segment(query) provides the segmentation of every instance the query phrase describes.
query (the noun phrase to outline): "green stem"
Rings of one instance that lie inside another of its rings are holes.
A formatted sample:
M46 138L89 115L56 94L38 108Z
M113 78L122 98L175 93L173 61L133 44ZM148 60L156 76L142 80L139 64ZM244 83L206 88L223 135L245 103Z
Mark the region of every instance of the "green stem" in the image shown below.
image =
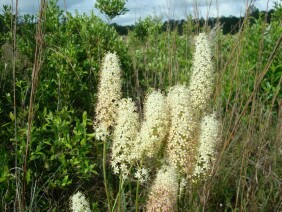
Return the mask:
M123 177L122 179L122 174L120 174L119 183L119 190L112 209L113 212L116 206L117 201L118 203L118 211L122 211L120 210L121 204L121 194L124 182Z
M119 188L118 201L118 211L121 211L121 194L120 194L122 191L122 187L123 181L122 174L120 174Z
M106 141L103 141L103 174L104 180L105 190L107 198L108 204L108 210L111 211L111 202L109 194L108 184L107 180L106 169L106 148L107 144Z
M139 179L137 182L136 195L135 205L136 211L137 212L139 211L139 202L138 204L139 196L139 188L140 184Z

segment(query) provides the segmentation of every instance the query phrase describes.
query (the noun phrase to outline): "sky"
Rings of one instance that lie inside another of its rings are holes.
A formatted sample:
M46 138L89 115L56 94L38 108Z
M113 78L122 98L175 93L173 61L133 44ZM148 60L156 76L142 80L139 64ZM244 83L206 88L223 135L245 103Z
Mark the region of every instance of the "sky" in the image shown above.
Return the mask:
M156 15L160 16L165 20L172 19L179 20L184 18L189 15L195 16L196 12L195 8L197 8L198 14L197 16L206 18L208 13L208 17L227 16L233 15L234 16L243 16L246 9L246 5L252 0L128 0L125 6L130 11L123 15L115 18L111 21L121 25L130 25L136 23L140 18L142 19L150 15ZM96 0L59 0L58 4L61 8L70 12L78 11L80 13L90 13L91 9L95 11L93 12L104 20L106 20L105 16L96 9L94 7ZM19 14L25 14L27 13L36 14L38 11L40 0L18 0ZM255 0L254 5L260 10L265 10L273 8L274 4L273 2L278 0ZM16 3L16 0L0 0L0 5ZM4 11L2 5L0 11Z

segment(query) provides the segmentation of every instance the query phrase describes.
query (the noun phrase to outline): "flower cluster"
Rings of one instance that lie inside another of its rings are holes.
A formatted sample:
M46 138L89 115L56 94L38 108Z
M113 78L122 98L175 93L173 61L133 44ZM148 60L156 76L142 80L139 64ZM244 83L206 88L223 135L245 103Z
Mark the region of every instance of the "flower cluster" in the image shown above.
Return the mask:
M113 138L112 155L111 165L113 169L115 174L121 173L125 179L129 173L130 157L133 148L135 144L135 140L139 129L139 116L137 112L137 109L132 99L128 98L129 99L122 99L119 103L117 111L117 122L114 131Z
M193 174L196 178L199 177L205 176L210 169L213 161L215 160L214 155L215 157L215 148L218 141L219 129L219 123L217 119L215 118L215 114L210 114L212 115L205 116L202 121L201 124L201 131L199 140L200 144L199 150L198 157L195 169Z
M100 77L100 82L98 90L98 97L96 109L96 114L94 126L96 134L96 139L105 139L109 134L109 129L114 126L116 118L116 112L119 101L121 97L121 70L119 64L119 60L116 53L107 53L103 61Z
M194 119L193 112L188 100L189 96L188 88L185 86L177 85L172 87L168 94L167 101L169 107L170 113L170 127L168 139L167 148L168 157L172 164L180 169L181 172L188 174L192 171L196 160L198 144L195 138L195 134L197 127L197 123Z
M85 195L80 192L79 190L77 193L73 195L70 199L70 209L74 212L91 212L89 204L86 198L85 199Z
M158 91L154 91L148 95L145 101L144 110L144 120L142 123L141 129L137 137L136 146L133 157L139 160L144 157L152 158L157 155L160 149L168 130L168 114L166 102L166 98Z
M136 172L132 175L142 183L146 182L149 176L149 164L156 164L153 159L157 158L161 149L165 149L164 155L168 161L169 165L163 165L158 172L151 188L147 204L147 211L174 211L177 200L178 180L181 179L180 187L180 194L183 192L188 180L194 180L206 175L211 168L215 153L215 147L218 140L219 124L214 115L210 115L202 118L207 111L208 102L212 93L214 74L214 69L211 56L211 49L206 35L202 32L196 39L196 49L193 59L192 73L189 86L181 85L176 85L169 90L167 97L158 91L154 91L147 95L144 105L144 118L140 127L139 118L136 107L131 99L121 99L121 86L119 62L116 54L108 53L104 58L98 96L98 103L96 109L96 118L95 125L96 138L104 141L110 134L112 129L114 129L111 159L111 165L115 174L121 174L123 178L127 178L131 171L131 166Z
M189 99L190 103L197 113L203 111L206 107L212 93L214 74L214 70L211 53L211 49L209 43L207 35L204 33L200 33L196 38L196 44L195 42L196 47L193 59L192 74L190 81L189 89L190 93L190 97Z
M149 173L147 169L143 168L138 168L134 175L134 177L138 180L139 180L140 183L143 183L147 181L149 177Z
M147 211L150 212L161 211L166 212L170 212L175 211L177 199L178 181L177 182L178 177L176 173L176 171L173 166L165 165L158 171L158 172L151 189L147 203Z

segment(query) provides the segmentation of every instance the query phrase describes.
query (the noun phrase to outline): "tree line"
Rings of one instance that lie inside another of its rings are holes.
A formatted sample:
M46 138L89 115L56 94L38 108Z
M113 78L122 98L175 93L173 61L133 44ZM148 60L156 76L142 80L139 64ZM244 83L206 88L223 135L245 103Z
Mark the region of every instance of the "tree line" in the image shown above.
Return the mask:
M204 18L194 19L191 18L192 23L196 26L195 29L198 28L198 29L206 25L212 28L213 27L218 23L221 25L223 34L236 34L239 30L241 26L244 19L244 16L240 17L232 16L227 17L223 16L219 17L211 17L206 20ZM182 35L185 27L186 24L187 26L188 21L183 19L181 20L177 20L171 19L163 22L162 27L161 26L162 31L173 30L177 30L180 35ZM266 18L267 23L270 23L272 13L275 11L272 9L266 12L267 11L260 11L256 8L254 6L251 10L250 14L249 14L251 18L250 20L250 24L252 24L262 16ZM112 23L111 25L115 28L119 35L126 35L130 32L128 31L132 31L136 28L136 24L134 25L127 25L123 26L116 23Z

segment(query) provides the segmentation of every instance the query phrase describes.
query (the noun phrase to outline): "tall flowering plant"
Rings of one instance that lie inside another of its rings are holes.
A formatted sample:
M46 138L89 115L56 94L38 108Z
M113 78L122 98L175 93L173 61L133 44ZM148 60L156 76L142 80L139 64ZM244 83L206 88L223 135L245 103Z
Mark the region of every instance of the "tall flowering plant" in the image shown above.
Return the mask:
M112 200L110 196L110 193L107 180L106 164L107 146L107 139L111 135L112 131L116 124L118 104L121 98L121 71L118 58L116 53L112 53L108 52L105 56L103 60L100 76L100 82L98 90L98 94L97 105L96 105L94 126L95 134L96 139L103 141L103 174L104 180L105 190L107 197L108 205L108 209L111 210L112 206Z
M139 183L148 180L148 167L153 164L152 170L167 162L158 171L151 187L147 203L147 211L174 211L177 200L178 186L180 179L190 179L194 181L207 175L215 158L215 148L218 140L219 124L214 115L207 115L209 100L212 94L214 77L214 69L211 56L211 48L206 34L201 33L196 38L196 49L193 58L192 74L189 85L176 85L171 88L166 96L157 90L148 94L144 103L144 118L140 124L139 119L140 117L132 99L128 98L121 99L121 84L119 62L116 54L108 53L104 59L101 74L96 111L96 118L94 124L97 139L104 141L103 160L103 167L106 191L107 193L105 147L106 139L111 138L113 142L111 148L111 166L114 173L121 175L119 191L113 208L107 192L109 210L114 208L118 199L121 204L120 197L124 180L128 179L132 169L136 170L134 177L138 179L136 193L136 211L138 209ZM107 137L112 133L112 137Z
M195 43L196 47L195 52L193 57L192 74L190 81L189 88L190 97L189 98L189 103L193 108L193 113L200 113L206 109L209 104L209 101L213 90L214 72L214 65L212 61L212 53L208 38L208 36L204 33L200 33L196 38Z
M111 165L115 174L121 174L125 179L129 175L131 158L132 152L135 146L136 142L135 143L136 138L139 128L139 114L137 113L137 109L132 99L128 98L126 99L122 99L119 103L117 114L117 123L115 129L114 128L113 141L111 159Z
M168 126L168 114L165 96L161 92L157 91L152 91L146 98L144 105L144 119L142 123L141 128L136 140L136 147L133 153L132 157L141 160L145 157L146 158L155 158L160 149L162 145L167 134Z
M95 114L94 128L96 137L99 140L105 140L107 136L109 136L111 128L113 128L116 122L118 103L121 98L121 71L118 58L116 53L107 53L104 57L100 74L100 83L98 89L98 96Z

